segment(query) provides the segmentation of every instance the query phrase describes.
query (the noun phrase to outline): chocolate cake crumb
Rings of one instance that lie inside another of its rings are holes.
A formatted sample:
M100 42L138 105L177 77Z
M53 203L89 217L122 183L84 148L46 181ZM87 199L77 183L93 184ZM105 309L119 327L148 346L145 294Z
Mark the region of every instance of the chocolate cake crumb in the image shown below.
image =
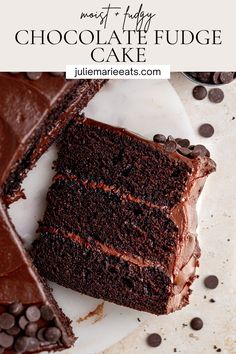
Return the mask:
M209 301L209 302L214 303L216 302L212 297Z

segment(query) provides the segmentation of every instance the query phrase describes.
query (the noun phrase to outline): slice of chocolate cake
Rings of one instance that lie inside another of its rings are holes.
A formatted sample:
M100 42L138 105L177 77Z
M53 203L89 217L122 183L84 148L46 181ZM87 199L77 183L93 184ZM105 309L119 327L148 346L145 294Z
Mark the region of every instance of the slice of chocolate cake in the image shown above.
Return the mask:
M55 165L57 174L47 196L47 206L44 218L40 224L40 237L35 241L33 249L34 261L42 275L62 285L88 295L110 301L139 310L146 311L156 314L165 314L181 308L188 303L191 285L195 277L195 271L199 261L200 251L196 237L196 202L205 182L207 175L215 170L215 163L210 159L208 150L201 146L187 148L180 139L176 141L170 137L166 140L162 136L162 143L148 141L123 129L113 127L82 117L80 121L76 120L68 128L61 140L58 159Z
M52 297L50 290L46 284L39 276L30 259L24 250L20 240L12 226L9 220L4 206L0 203L0 308L0 353L14 353L37 352L48 350L59 350L70 347L74 343L75 339L68 319L61 311Z
M3 185L4 199L7 204L13 201L18 197L23 196L20 192L20 184L25 176L29 169L31 169L38 159L55 140L68 122L84 108L97 91L98 91L106 80L65 80L63 72L61 76L56 73L0 73L0 141L2 149L1 153L0 176L0 185Z

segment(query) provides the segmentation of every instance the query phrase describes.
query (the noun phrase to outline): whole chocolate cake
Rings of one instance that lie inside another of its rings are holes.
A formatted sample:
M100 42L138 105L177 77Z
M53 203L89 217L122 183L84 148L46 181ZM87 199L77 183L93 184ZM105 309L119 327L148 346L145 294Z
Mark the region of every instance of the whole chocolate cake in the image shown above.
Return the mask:
M215 163L210 159L208 150L201 145L186 147L183 140L159 136L158 142L151 142L124 130L81 117L71 123L60 142L58 159L55 164L56 175L47 197L47 208L39 229L40 235L34 244L33 250L34 262L40 273L51 280L85 294L139 310L146 311L156 314L165 314L181 308L188 303L191 285L195 277L195 271L199 261L200 251L196 237L196 202L208 175L215 170Z
M15 353L38 352L48 350L59 350L70 347L74 343L75 339L68 319L59 308L52 296L50 290L44 280L40 277L32 263L31 259L24 249L21 241L9 219L6 206L24 194L20 190L21 182L29 170L48 147L60 134L65 126L88 102L100 88L104 81L96 80L67 81L62 75L47 73L24 73L14 74L0 73L0 80L0 353Z

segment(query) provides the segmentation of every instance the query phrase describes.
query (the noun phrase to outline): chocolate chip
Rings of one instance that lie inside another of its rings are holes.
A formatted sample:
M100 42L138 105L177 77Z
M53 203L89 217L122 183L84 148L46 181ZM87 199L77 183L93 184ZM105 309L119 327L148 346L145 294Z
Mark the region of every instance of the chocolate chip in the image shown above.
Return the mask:
M199 85L195 87L194 88L192 92L194 98L198 100L203 100L207 95L207 91L205 87L201 85Z
M50 327L45 330L44 335L45 339L50 342L55 342L61 337L61 333L60 329L59 329L56 327Z
M177 149L178 152L185 156L188 156L190 153L191 152L188 148L184 147L181 147Z
M221 84L220 77L221 72L214 72L213 75L212 79L213 77L213 83L216 84Z
M224 92L219 88L214 88L209 91L208 96L209 100L213 103L219 103L223 101L224 97Z
M36 338L30 337L28 339L27 347L27 351L34 351L38 349L40 345L38 340Z
M21 316L18 322L19 326L22 330L24 330L26 326L29 322L24 315L22 316Z
M199 134L203 137L209 137L213 136L214 132L214 128L211 124L205 123L200 126L198 130Z
M188 148L190 145L190 141L188 139L184 139L179 138L175 139L179 146L180 145L181 147Z
M36 80L40 79L41 75L42 77L42 72L27 72L26 74L29 79L32 80Z
M14 337L3 332L1 332L0 335L0 346L4 348L8 348L11 347L14 341Z
M54 316L54 315L53 311L51 307L47 305L43 305L40 310L41 314L41 316L44 320L49 321L53 320Z
M214 289L218 286L219 282L218 278L216 276L212 275L209 276L204 279L204 283L207 288L210 289Z
M191 152L190 156L195 157L201 156L202 157L207 156L209 155L209 151L205 148L206 147L200 144L199 144L195 146L194 146L193 150Z
M166 137L164 135L160 134L156 134L155 136L154 134L153 140L154 142L159 143L165 143L166 141Z
M39 320L41 316L41 315L40 311L38 307L34 305L33 305L29 307L28 307L25 313L26 314L26 318L31 322L35 322Z
M15 336L16 336L20 333L21 329L17 326L16 325L11 328L5 331L10 335Z
M220 75L220 80L223 84L227 84L233 81L234 79L234 72L221 72Z
M209 83L211 76L211 72L198 72L197 77L199 81L205 83Z
M25 335L29 337L35 337L36 333L38 329L38 325L35 323L30 323L26 326L25 331Z
M172 152L176 151L177 145L176 141L174 140L168 140L165 145L165 150L168 152Z
M193 318L190 323L191 328L195 330L199 330L202 329L203 325L203 322L201 318L195 317L197 318Z
M162 340L161 336L159 334L155 333L151 334L147 337L147 341L146 339L148 345L152 347L157 347L161 344Z
M29 338L24 336L18 338L17 339L14 346L16 352L18 353L22 353L26 351L27 351L28 344L29 342Z
M20 315L23 311L24 308L23 307L22 303L18 302L16 302L12 303L9 307L9 312L14 315L16 316Z
M1 329L5 329L5 330L9 329L13 327L15 323L15 319L14 316L8 313L2 313L0 316L0 327Z
M45 340L44 333L46 329L47 328L41 328L37 333L37 337L40 341L44 342Z

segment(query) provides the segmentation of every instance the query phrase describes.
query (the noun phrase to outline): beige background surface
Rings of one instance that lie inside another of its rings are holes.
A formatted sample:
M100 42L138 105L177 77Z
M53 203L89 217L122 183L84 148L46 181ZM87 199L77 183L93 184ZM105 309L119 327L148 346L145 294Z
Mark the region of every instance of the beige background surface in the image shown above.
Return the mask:
M188 354L212 354L217 352L213 345L221 349L221 354L236 354L236 238L235 234L236 228L236 166L235 157L236 119L232 119L236 114L236 82L224 87L225 99L222 104L212 104L206 99L202 101L197 101L192 98L191 92L194 84L187 80L180 74L173 74L171 81L181 98L196 133L196 140L210 148L213 157L217 163L217 173L210 176L203 194L201 209L199 217L199 235L202 254L199 272L200 277L195 283L190 305L183 310L169 316L151 317L148 321L141 323L139 328L133 333L122 341L104 352L102 354L145 354L152 353L171 354L177 348L177 353ZM197 136L197 130L199 125L206 122L211 123L215 128L215 133L213 137L208 139ZM159 348L149 348L145 342L147 335L154 332L161 334L163 341ZM203 280L209 273L219 276L220 284L215 290L204 289ZM202 331L194 332L189 326L189 321L196 316L202 317L204 324ZM208 302L212 297L216 303Z

